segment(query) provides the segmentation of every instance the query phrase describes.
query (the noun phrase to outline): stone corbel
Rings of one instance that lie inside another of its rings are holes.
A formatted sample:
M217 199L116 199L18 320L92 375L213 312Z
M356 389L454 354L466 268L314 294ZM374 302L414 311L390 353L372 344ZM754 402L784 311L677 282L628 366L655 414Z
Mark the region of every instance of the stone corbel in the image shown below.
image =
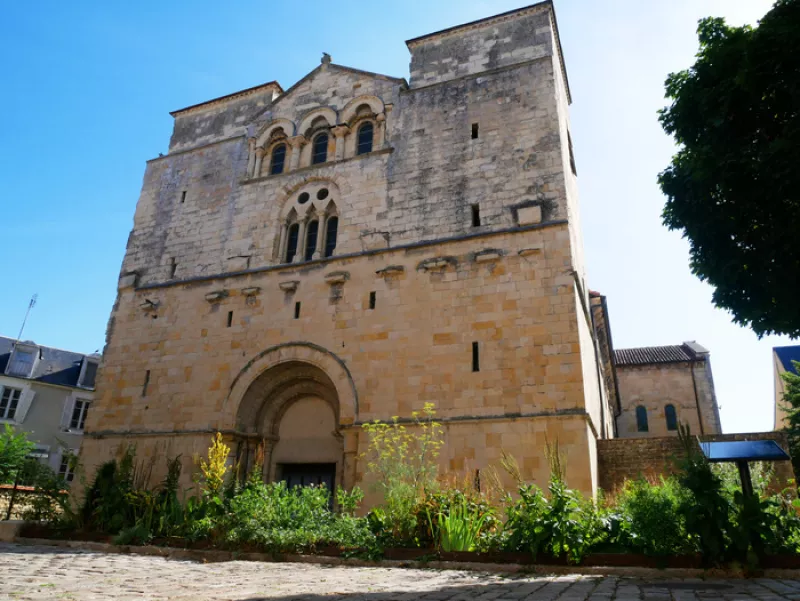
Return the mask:
M223 290L214 291L209 293L205 294L205 298L208 302L212 303L221 301L228 296L228 291L223 289Z
M254 286L255 287L250 287L242 288L241 291L242 294L247 297L251 297L259 294L262 288L258 287Z
M390 265L388 266L376 271L376 274L383 277L390 277L397 276L401 274L405 271L405 267L401 265Z
M498 249L485 249L485 250L474 253L474 261L477 263L481 263L497 261L503 256L503 252Z
M536 244L529 247L521 249L518 252L519 256L525 257L531 255L540 253L543 249L543 244Z
M338 284L342 284L348 280L349 280L350 276L349 272L343 271L338 271L336 272L332 272L326 275L325 278L326 283L333 285Z
M291 281L287 281L279 283L279 288L283 291L287 293L293 293L298 287L300 282L296 280Z
M454 266L458 263L454 257L434 257L436 258L427 259L419 263L417 267L418 270L423 270L428 272L435 271L442 271L446 269L450 266Z
M150 299L146 299L140 304L140 308L147 313L152 312L157 310L161 303L157 300L154 301Z

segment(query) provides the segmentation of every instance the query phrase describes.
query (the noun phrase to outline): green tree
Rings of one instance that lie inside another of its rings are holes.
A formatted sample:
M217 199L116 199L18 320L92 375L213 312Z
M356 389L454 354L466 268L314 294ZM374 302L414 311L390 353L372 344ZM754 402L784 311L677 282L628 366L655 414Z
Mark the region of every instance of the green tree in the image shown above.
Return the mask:
M750 327L760 336L774 332L800 336L800 304L796 301L800 274L800 247L796 241L800 228L800 36L800 0L778 0L757 26L730 27L720 17L701 20L698 29L700 49L692 68L669 75L665 85L671 104L660 112L660 121L665 131L674 137L680 148L668 168L659 175L659 184L667 199L662 218L668 229L681 230L690 243L691 268L694 274L714 287L713 300L715 305L731 312L736 323Z
M27 436L24 432L16 433L14 429L9 424L5 424L4 429L0 435L0 484L8 484L14 482L18 474L24 467L27 457L34 447L34 444L28 440Z
M784 396L781 402L786 413L785 424L784 428L787 434L790 454L792 458L793 467L796 474L800 473L800 362L792 361L794 372L790 371L784 372L781 376L785 383L785 389Z

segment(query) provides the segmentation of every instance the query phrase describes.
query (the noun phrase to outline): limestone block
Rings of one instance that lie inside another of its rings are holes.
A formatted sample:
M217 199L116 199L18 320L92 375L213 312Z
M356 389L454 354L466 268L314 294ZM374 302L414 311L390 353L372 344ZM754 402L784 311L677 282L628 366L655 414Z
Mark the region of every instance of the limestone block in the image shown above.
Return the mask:
M520 226L531 225L541 223L542 219L542 213L541 206L535 205L537 206L518 207L517 212L518 222Z

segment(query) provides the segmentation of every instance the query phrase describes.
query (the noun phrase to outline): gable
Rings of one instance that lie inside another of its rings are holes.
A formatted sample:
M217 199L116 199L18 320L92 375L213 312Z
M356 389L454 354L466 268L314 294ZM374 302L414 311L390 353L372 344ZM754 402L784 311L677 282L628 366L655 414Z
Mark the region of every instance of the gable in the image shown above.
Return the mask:
M255 117L251 124L251 129L257 135L272 122L281 119L291 121L298 125L309 112L322 107L327 107L337 114L343 110L353 98L364 96L377 97L384 104L392 104L400 90L408 87L405 80L336 65L323 63L300 80L281 95L263 112Z

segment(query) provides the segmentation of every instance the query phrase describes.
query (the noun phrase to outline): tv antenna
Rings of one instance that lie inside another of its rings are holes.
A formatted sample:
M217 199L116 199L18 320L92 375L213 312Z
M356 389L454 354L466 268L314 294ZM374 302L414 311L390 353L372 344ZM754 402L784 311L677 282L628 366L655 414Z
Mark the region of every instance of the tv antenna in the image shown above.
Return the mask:
M23 320L22 325L17 338L17 343L21 339L24 328L31 310L36 304L38 298L38 294L34 293L32 296L29 303L25 316Z

